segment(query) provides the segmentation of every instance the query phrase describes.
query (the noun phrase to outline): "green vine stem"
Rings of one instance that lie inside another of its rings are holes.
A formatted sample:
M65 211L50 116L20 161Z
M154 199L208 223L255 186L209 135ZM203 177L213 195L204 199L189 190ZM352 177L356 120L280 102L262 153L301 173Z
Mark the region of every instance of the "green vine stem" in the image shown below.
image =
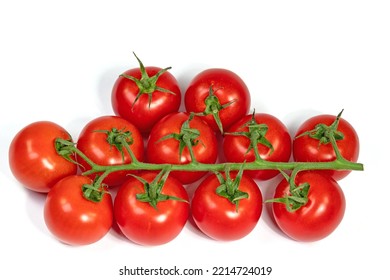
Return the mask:
M199 171L222 172L227 168L232 171L236 171L241 169L246 170L295 170L295 172L306 170L325 170L329 169L338 170L349 170L360 171L364 170L363 164L348 161L341 157L337 157L334 161L324 162L273 162L265 160L257 160L252 162L240 163L235 163L229 162L223 163L209 164L197 162L193 162L186 164L158 164L135 161L128 164L109 166L99 165L93 162L75 146L74 142L58 138L56 141L56 145L61 147L61 149L67 149L71 152L76 154L84 159L92 168L82 174L87 175L99 172L108 172L108 173L127 170L129 171L134 170L156 171L160 170L181 171Z

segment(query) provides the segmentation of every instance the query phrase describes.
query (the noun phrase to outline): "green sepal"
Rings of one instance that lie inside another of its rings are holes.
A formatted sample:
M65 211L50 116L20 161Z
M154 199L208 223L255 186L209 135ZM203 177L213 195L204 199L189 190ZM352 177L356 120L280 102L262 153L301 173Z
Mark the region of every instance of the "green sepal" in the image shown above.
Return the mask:
M306 135L310 137L311 138L319 140L319 146L323 144L325 145L331 143L330 139L332 135L336 141L345 139L344 138L344 134L340 131L337 130L338 126L343 110L337 115L337 116L334 122L329 126L322 123L317 124L313 130L307 131L295 137L299 138Z
M252 118L241 126L240 129L244 128L248 128L248 131L232 132L226 134L230 135L247 137L251 141L245 154L248 154L253 149L257 160L261 159L258 149L257 145L259 144L263 145L269 149L269 154L272 154L274 150L272 143L266 138L266 134L268 130L268 126L265 124L260 124L256 122L255 115L255 111L253 111Z
M275 198L264 201L267 203L281 203L285 204L285 206L288 212L294 212L307 204L308 200L308 196L310 188L310 183L305 182L297 186L295 183L295 179L296 173L293 173L294 175L290 177L284 171L280 170L285 179L289 182L290 188L290 194L283 197Z
M233 181L230 176L230 171L228 168L225 170L225 174L226 178L224 178L222 174L218 172L215 172L220 184L216 189L216 192L218 195L227 199L233 204L235 205L236 211L238 213L238 209L240 200L249 198L249 194L238 189L243 175L243 165L242 165L237 175Z
M104 133L107 135L107 142L111 145L109 146L115 147L121 154L123 162L124 160L124 149L124 145L128 145L129 146L133 144L134 140L132 136L132 132L130 131L120 130L116 128L112 128L111 130L96 130L93 132Z
M150 77L149 76L141 60L137 57L135 53L133 52L134 55L138 61L141 74L141 79L138 79L132 76L130 76L124 73L119 75L130 80L137 84L139 91L132 105L132 109L138 100L143 94L148 94L148 104L149 110L152 100L152 94L156 91L167 93L174 95L177 94L167 89L162 88L156 85L157 81L162 74L171 69L171 67L164 68L159 71L154 76Z
M179 201L188 203L188 201L178 197L164 194L161 193L170 172L169 170L162 170L153 180L152 182L148 182L143 178L135 175L131 175L142 183L144 187L144 193L136 194L136 199L142 202L149 203L154 209L158 210L157 206L158 202L169 200Z
M62 156L65 159L74 164L79 165L80 165L78 162L73 159L74 154L75 155L74 151L75 149L76 143L75 143L71 141L59 138L57 138L54 143L55 149L58 155Z
M158 140L157 142L160 142L169 139L174 139L178 141L179 141L179 159L181 158L184 148L187 147L190 153L192 161L196 162L195 156L194 156L193 152L192 147L197 145L201 141L196 138L199 138L200 134L199 130L190 127L189 122L193 119L194 115L195 114L191 113L188 119L182 124L181 128L180 133L174 133L168 134Z
M229 106L238 100L234 99L224 104L221 104L218 98L215 94L215 92L220 89L214 90L213 91L212 85L210 85L209 90L209 94L206 98L204 102L206 107L204 111L200 113L197 113L197 115L202 116L213 115L213 117L222 135L224 132L222 123L220 119L219 112L223 109Z
M82 185L82 189L83 197L90 201L95 202L100 202L103 198L105 194L109 193L110 192L106 191L104 185L101 185L97 183L99 176L96 176L96 177L93 183L91 184L86 184Z

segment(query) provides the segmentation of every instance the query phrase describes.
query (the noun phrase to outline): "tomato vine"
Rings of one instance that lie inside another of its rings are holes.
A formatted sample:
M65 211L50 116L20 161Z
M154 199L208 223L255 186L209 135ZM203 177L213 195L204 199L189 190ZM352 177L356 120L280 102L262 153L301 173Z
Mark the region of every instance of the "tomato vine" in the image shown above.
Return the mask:
M154 245L166 243L179 234L190 214L200 230L211 238L219 240L236 240L248 234L256 225L262 212L263 203L272 203L273 216L280 229L293 239L305 241L319 240L332 232L342 220L345 208L345 198L337 181L353 170L364 170L363 164L357 162L359 151L359 139L353 127L341 117L343 110L337 115L318 115L307 120L298 129L293 139L287 128L277 117L264 113L249 113L250 97L248 88L238 75L226 69L215 68L203 70L191 80L184 95L185 112L179 112L182 97L178 81L167 71L172 68L145 67L135 54L139 68L129 69L119 76L112 90L112 104L116 116L101 116L86 124L75 143L65 130L54 123L40 122L26 126L14 139L10 147L10 166L16 178L32 190L49 193L45 218L49 228L59 239L71 244L93 243L107 232L114 219L127 238L139 244ZM94 237L85 239L64 224L72 223L74 228L86 233L93 231L83 219L74 219L73 214L82 216L96 206L104 213L94 227L103 226ZM281 173L284 178L276 187L273 197L264 201L256 180L262 181L272 178ZM196 188L191 198L184 186L195 182L207 173L211 173ZM61 203L65 198L75 205L75 211L65 213ZM112 201L110 186L121 186ZM219 144L217 134L224 139ZM56 220L55 215L61 216L63 220ZM30 165L39 166L31 171ZM36 128L41 128L41 133L36 133Z
M90 170L84 172L83 175L90 175L96 173L103 173L94 181L95 189L100 189L103 179L112 172L138 170L159 171L164 170L168 173L172 171L207 171L216 173L218 172L252 170L279 170L291 184L291 197L269 200L269 202L280 202L290 205L289 201L293 200L299 202L299 207L289 208L293 211L304 205L307 200L308 186L297 186L293 183L298 172L310 170L349 170L362 171L364 168L363 164L346 160L341 154L337 145L337 140L340 140L342 136L337 130L337 126L342 112L340 112L331 126L327 126L323 124L318 125L315 130L306 132L302 135L309 135L320 140L319 145L329 143L332 145L336 155L336 160L325 162L273 162L262 159L259 155L257 148L258 143L270 146L270 144L265 138L266 126L254 123L253 119L246 125L250 126L250 131L244 135L251 140L250 148L254 149L256 157L255 161L251 162L235 163L231 162L215 163L199 163L191 152L192 161L187 164L159 164L143 162L137 160L130 148L131 144L126 133L115 129L109 133L105 131L109 136L111 141L117 148L124 147L132 159L131 163L119 165L108 165L110 166L96 164L77 148L74 142L65 139L57 138L55 141L55 146L57 153L66 159L71 161L70 154L76 154L83 159L91 166ZM189 128L188 122L192 119L193 114L190 114L188 121L183 123L181 134L169 134L166 138L174 138L180 142L180 152L186 147L192 152L192 146L196 144L196 138L199 134L196 130ZM291 170L292 172L289 178L284 171ZM93 195L90 199L97 201L99 196Z

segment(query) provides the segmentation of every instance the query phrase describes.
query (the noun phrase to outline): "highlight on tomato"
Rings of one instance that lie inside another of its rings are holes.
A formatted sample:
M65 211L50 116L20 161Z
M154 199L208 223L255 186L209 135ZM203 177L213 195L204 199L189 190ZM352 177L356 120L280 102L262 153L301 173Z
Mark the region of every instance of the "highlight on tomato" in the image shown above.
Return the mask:
M85 125L80 134L77 143L77 148L89 158L95 164L107 166L111 166L127 164L133 161L132 154L135 158L135 160L142 161L144 156L144 150L143 137L134 124L118 116L101 116L92 120ZM103 183L109 186L116 186L121 184L128 178L127 174L132 174L136 171L117 171L111 173L103 179ZM77 156L77 161L80 165L83 172L90 170L91 166L84 158ZM101 172L97 172L89 175L93 179L103 174Z
M46 121L38 121L28 125L22 129L16 134L11 143L9 149L9 164L11 171L16 179L25 187L35 192L47 193L57 181L63 178L77 173L77 165L73 163L74 159L73 155L69 154L62 156L58 154L55 145L55 139L60 138L72 141L70 134L62 127L54 122Z
M248 87L242 79L235 73L229 70L221 68L210 68L198 73L190 82L184 96L184 100L186 111L195 113L208 123L214 131L223 133L233 124L248 113L250 107L251 99Z
M176 179L163 171L161 173L144 171L139 176L130 176L129 180L120 187L114 201L114 213L117 224L124 235L131 241L141 245L150 246L161 245L170 242L179 235L187 221L189 214L188 194L182 184Z
M288 162L291 156L292 146L292 141L288 129L279 119L272 115L264 113L255 113L247 115L232 125L224 135L223 142L223 153L227 162L252 162L256 160L265 160L275 162ZM253 178L261 180L267 180L272 178L279 174L279 170L246 170L245 173Z
M127 70L116 79L112 91L111 102L115 114L135 124L141 133L149 133L155 123L166 115L178 111L181 104L181 92L178 82L174 76L168 71L171 67L162 69L158 67L152 66L145 67L138 57L134 54L139 63L139 67Z
M256 226L261 215L263 202L261 192L258 186L254 180L240 171L239 173L235 172L222 174L212 174L205 178L196 189L193 195L191 203L191 211L193 219L200 230L206 235L215 240L228 241L238 240L248 235Z
M288 180L284 179L278 184L275 190L272 202L272 214L278 227L288 236L296 241L309 242L317 241L325 238L335 231L341 222L344 216L346 205L344 194L338 183L331 177L317 171L300 171L297 175L293 183L289 182Z
M59 180L52 188L47 195L44 207L44 219L48 229L57 239L64 243L75 246L92 244L103 238L111 228L113 221L113 206L111 196L104 188L97 189L93 185L93 180L88 177L80 175L72 175ZM88 200L85 193L90 195Z

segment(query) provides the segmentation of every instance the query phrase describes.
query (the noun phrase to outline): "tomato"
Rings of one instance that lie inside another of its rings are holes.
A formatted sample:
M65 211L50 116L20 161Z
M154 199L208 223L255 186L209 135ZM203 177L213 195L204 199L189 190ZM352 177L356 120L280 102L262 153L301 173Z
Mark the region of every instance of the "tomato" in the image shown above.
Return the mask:
M103 195L103 199L99 202L93 202L83 197L82 186L86 184L92 184L92 180L86 176L76 175L72 175L64 178L57 182L50 191L47 196L44 208L44 220L50 232L60 241L70 245L85 245L93 243L99 240L105 236L111 228L113 221L113 206L111 196L108 194Z
M169 68L163 69L156 67L144 67L140 61L140 67L128 70L118 77L113 87L111 100L113 109L116 115L120 116L135 124L142 133L148 133L156 122L169 113L177 112L181 104L181 91L177 80L172 74L166 71ZM132 77L140 81L138 84L133 80L127 77ZM155 81L153 77L158 78Z
M336 160L336 155L332 146L331 143L320 143L320 140L312 138L308 135L301 135L306 132L313 130L319 124L324 124L330 127L335 121L337 116L327 115L318 115L310 118L300 125L296 133L295 139L293 141L293 156L295 161L310 162L324 162ZM344 139L337 140L336 143L341 154L345 159L353 162L357 162L359 151L359 139L355 130L349 122L342 118L339 119L337 130L342 133ZM352 171L348 170L326 170L321 172L325 173L333 177L334 179L339 180L347 176Z
M40 121L29 124L18 132L12 141L9 148L9 162L10 168L15 178L27 188L36 192L47 193L56 182L62 178L77 173L77 166L64 158L57 153L55 147L55 139L60 138L71 141L71 136L64 128L52 122L46 121Z
M262 213L262 195L260 190L254 180L244 174L242 177L238 187L239 190L248 194L248 198L244 198L239 201L237 206L226 198L217 194L216 190L221 184L216 175L212 174L202 181L195 191L191 203L191 210L193 219L200 230L208 236L216 240L221 240L228 241L237 240L249 234L255 227Z
M130 177L128 181L120 187L114 201L114 213L116 221L123 234L130 240L138 244L145 245L160 245L169 242L178 236L186 223L189 213L188 195L182 184L170 175L165 181L161 191L162 194L176 197L186 201L174 200L158 201L155 208L150 203L137 200L137 195L145 193L144 184L134 177ZM157 173L153 172L144 172L139 176L150 183L155 179Z
M242 118L232 126L224 136L223 143L223 150L226 160L230 162L250 162L255 161L256 158L254 149L251 145L250 135L242 135L251 131L251 133L258 133L262 136L257 141L257 148L261 159L269 161L280 162L288 162L290 158L292 148L291 137L286 126L278 119L271 115L263 113L257 113L253 115L248 115ZM279 174L279 170L247 170L245 173L256 179L263 180L267 180L274 177Z
M272 203L272 209L273 215L278 226L285 234L295 240L300 241L308 242L321 240L329 235L336 229L343 219L346 205L345 198L342 190L336 181L329 176L320 173L316 171L310 172L299 172L295 180L295 184L298 185L307 182L310 186L308 194L308 202L304 206L293 212L289 212L283 203ZM283 179L277 186L274 194L274 198L284 197L290 195L290 186L287 180Z
M115 135L124 136L130 147L130 149L139 161L143 161L144 151L144 147L142 135L134 125L128 121L118 116L102 116L92 120L88 123L85 126L81 132L77 144L77 148L96 164L107 166L112 165L117 165L128 164L132 162L131 157L123 145L117 142ZM108 185L113 186L120 185L127 179L127 175L134 172L128 171L117 171L109 174L102 182ZM82 157L78 156L77 160L86 172L92 168ZM97 174L90 174L91 178L94 178ZM99 175L102 173L96 173Z
M191 81L185 93L184 101L187 112L202 113L206 111L207 115L201 117L216 131L226 131L230 126L248 113L251 99L249 91L243 80L235 73L227 69L211 68L198 73ZM216 118L220 120L222 127L219 127ZM217 103L211 101L216 98ZM210 98L210 95L215 96ZM214 111L216 115L212 113Z
M148 162L160 164L164 163L177 164L186 164L191 163L192 159L188 147L184 147L181 153L180 145L181 141L177 139L168 137L176 134L176 136L181 135L182 127L185 122L189 120L189 114L182 112L177 113L173 113L165 117L156 124L152 130L149 137L146 150L147 158ZM195 130L196 138L191 140L195 146L192 147L195 159L201 163L215 163L218 155L217 140L214 131L203 121L199 117L195 116L192 120L189 121L189 128ZM189 184L194 182L203 176L208 172L174 171L170 173L177 178L182 184Z

